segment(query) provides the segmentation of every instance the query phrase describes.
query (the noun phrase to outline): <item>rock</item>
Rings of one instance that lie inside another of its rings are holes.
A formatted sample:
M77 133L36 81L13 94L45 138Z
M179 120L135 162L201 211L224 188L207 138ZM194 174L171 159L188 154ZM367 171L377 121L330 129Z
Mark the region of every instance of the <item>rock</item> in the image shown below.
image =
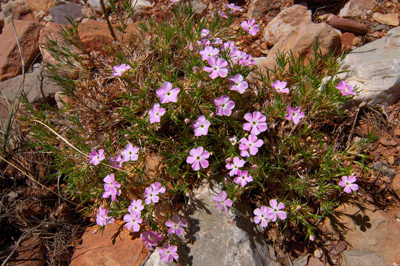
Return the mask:
M390 14L386 14L374 13L373 15L373 19L378 22L385 25L395 26L395 27L399 26L399 14L392 13Z
M374 31L379 31L386 30L387 26L380 24L374 27Z
M17 0L15 1L9 1L9 2L5 4L1 4L1 9L4 15L4 17L7 17L13 13L13 9L19 5L26 5L25 1L23 0Z
M78 29L78 33L81 40L87 49L91 51L91 50L104 51L104 47L113 44L114 40L107 26L106 22L102 21L89 20L87 23L83 23L79 24Z
M207 9L207 5L202 2L198 0L194 0L192 3L194 13L202 16L203 15L204 15Z
M10 265L15 265L36 266L44 266L46 261L46 248L43 241L40 241L40 239L32 236L26 240L22 241L20 245L16 251L17 257L9 260Z
M354 250L362 249L367 250L373 250L379 253L385 263L391 265L393 261L395 261L397 256L400 256L400 242L397 240L400 239L400 225L387 213L381 210L375 210L375 206L363 203L358 203L355 205L349 203L345 203L334 211L334 215L331 219L327 221L328 227L330 227L332 231L339 231L342 235L344 239L343 240ZM352 265L381 265L379 264L367 264L358 260L357 264L349 264ZM353 254L345 250L344 255L349 254Z
M343 258L347 266L357 266L361 265L366 266L387 266L385 263L376 251L366 250L354 250L350 251L345 251L343 255ZM391 265L393 264L389 264L387 265Z
M100 0L88 0L87 2L92 9L96 12L100 14L103 14L103 11L101 7ZM108 1L106 0L102 2L104 2L104 4L106 11L110 10L110 6Z
M311 11L305 7L300 5L295 5L280 12L265 28L264 33L264 37L265 41L269 42L272 46L280 40L280 38L287 34L287 32L293 30L295 27L300 26L306 27L306 25L312 23L311 15L312 15Z
M313 47L315 43L315 39L319 37L319 48L323 56L325 56L334 50L340 51L341 45L340 37L333 28L325 23L321 23L319 24L309 24L306 28L299 26L290 31L287 35L281 38L270 51L267 57L260 65L261 70L266 67L272 69L276 66L275 55L278 51L285 52L292 50L294 58L299 58L299 52L301 57L309 58L313 56Z
M132 7L134 7L134 9L139 9L152 8L153 6L153 4L146 0L132 0Z
M325 266L325 263L319 259L314 257L311 257L309 260L309 261L307 265L308 266Z
M316 249L314 252L314 257L318 258L318 259L322 257L324 253L323 252L321 249Z
M22 20L27 14L31 13L31 11L29 7L23 4L21 4L12 9L13 11L14 16L14 20Z
M387 160L390 165L394 165L395 161L394 156L388 156Z
M392 178L396 175L396 169L391 168L380 162L375 162L373 166L375 170L380 171L382 174L387 175Z
M376 0L349 0L340 11L339 14L340 17L354 17L366 15L368 10L372 10L376 5L377 4Z
M254 0L250 2L247 14L248 18L259 19L263 17L266 13L273 9L279 9L281 5L279 0Z
M347 244L343 241L340 241L340 242L336 244L332 250L331 249L330 254L332 254L334 256L338 255L340 253L347 248Z
M396 128L394 131L394 135L398 137L400 137L400 128Z
M307 266L309 257L312 255L309 254L307 255L296 259L292 262L293 264L293 266Z
M400 218L400 211L396 214L396 218Z
M339 30L352 32L352 33L364 35L368 33L368 27L361 23L359 23L353 20L335 17L332 17L328 22L328 24L334 28Z
M400 97L400 66L398 63L400 60L400 55L398 52L400 45L400 27L396 27L389 31L385 37L358 48L349 53L344 60L340 70L348 70L351 72L339 74L335 77L341 80L345 80L350 86L357 86L360 91L352 100L346 103L343 107L348 108L364 102L371 106L375 106L379 105L388 106L396 102ZM323 79L326 80L331 77L327 77Z
M222 213L216 208L216 204L212 201L212 196L220 192L216 185L210 185L206 184L192 192L194 198L189 201L187 213L189 231L187 235L189 242L187 245L190 252L180 257L179 262L183 265L210 266L211 265L243 265L276 266L281 264L274 261L275 257L273 250L270 246L266 244L261 232L259 232L254 223L250 221L247 215L253 215L252 210L248 207L238 204L239 214L233 214L231 209L227 214Z
M50 23L45 24L47 25L41 29L39 39L39 46L41 54L42 54L43 60L54 64L55 60L51 55L45 48L44 45L46 42L46 38L57 41L61 46L62 44L58 31L62 28L60 24L50 22Z
M50 22L54 22L54 19L53 18L50 14L48 15L44 17L43 16L43 21Z
M400 199L400 174L396 174L392 182L392 187L394 191L398 198L399 197Z
M70 24L67 18L68 15L72 20L74 20L79 17L82 17L82 6L78 4L72 3L68 3L70 4L66 4L53 7L49 10L50 15L53 17L55 23L61 24L64 25L68 25Z
M58 109L65 109L66 105L67 105L71 103L71 98L66 95L63 91L58 91L60 92L56 92L54 97L56 101Z
M138 266L142 264L146 258L148 253L147 249L144 246L140 238L132 239L129 231L125 230L118 231L121 229L121 224L116 223L106 225L103 234L99 230L97 233L93 234L97 226L89 228L86 230L82 237L82 245L76 248L71 261L70 266L96 266L101 265L124 266L128 265L133 266Z
M351 50L353 45L353 41L356 37L353 33L345 32L340 36L342 44L343 49L347 51Z
M50 8L56 6L56 0L39 0L41 1L35 0L25 0L25 1L29 7L33 10L38 11L38 12L42 10L46 12L48 12Z
M144 266L173 266L178 265L174 262L172 262L168 264L161 261L160 256L158 253L158 249L160 248L157 248L148 258L143 265Z
M22 73L21 69L22 65L17 43L12 25L10 24L3 28L3 32L0 36L0 81L2 81L16 76ZM17 32L22 54L27 69L40 52L38 42L40 30L42 26L39 23L15 20L14 22Z

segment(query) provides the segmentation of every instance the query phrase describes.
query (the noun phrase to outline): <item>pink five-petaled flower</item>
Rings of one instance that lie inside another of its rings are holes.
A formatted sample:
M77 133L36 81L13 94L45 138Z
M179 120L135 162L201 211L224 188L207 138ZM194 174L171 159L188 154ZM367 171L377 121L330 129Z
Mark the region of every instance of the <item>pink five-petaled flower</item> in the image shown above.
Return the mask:
M173 260L173 259L177 260L179 257L179 255L177 253L177 246L170 246L169 243L165 243L163 246L163 248L159 248L158 251L159 256L160 254L160 258L163 262L167 263L171 263Z
M181 0L171 0L169 1L173 4L179 2Z
M232 201L228 198L227 200L227 193L224 191L222 191L218 194L220 195L214 195L213 197L213 201L217 203L217 208L219 211L223 211L223 212L227 213L227 207L231 207L232 205Z
M247 21L243 21L241 24L242 28L246 31L251 35L253 36L256 35L259 30L259 26L256 24L254 19L250 19L247 23Z
M164 82L161 88L159 88L156 92L157 95L160 99L161 103L176 102L177 102L178 98L177 96L180 90L181 89L177 88L172 89L172 83L168 82Z
M244 119L248 121L250 123L244 123L243 125L243 129L249 131L250 131L251 134L256 135L257 135L267 130L266 117L259 112L257 111L253 112L253 114L249 113L247 113L244 117Z
M118 168L122 167L122 163L124 162L123 157L122 159L121 155L116 155L115 158L110 158L110 163L112 167Z
M342 181L339 182L339 185L342 187L344 187L344 192L349 193L353 190L354 191L358 190L358 185L356 184L352 184L356 181L356 177L353 175L352 175L348 177L346 176L342 176Z
M295 108L291 108L289 105L287 108L288 115L284 117L286 118L284 119L291 120L297 125L299 122L301 118L305 117L305 115L302 111L301 113L301 108L300 106Z
M126 147L126 149L122 150L121 154L124 162L130 161L136 161L138 158L138 154L139 148L135 146L135 147L130 143L128 143Z
M242 11L243 9L239 6L237 6L233 3L229 4L228 3L227 7L234 12L237 11Z
M255 214L254 221L257 225L258 224L261 222L261 226L263 227L267 227L268 226L268 222L272 219L272 214L270 210L267 207L263 206L259 209L260 208L255 209L253 213Z
M91 163L96 166L96 165L100 163L100 161L104 160L105 158L104 153L103 155L104 151L103 149L100 149L99 152L95 151L95 150L90 153L89 156L89 163Z
M140 238L141 238L143 243L146 247L147 249L151 250L159 244L157 243L163 240L163 236L162 238L161 233L156 233L153 231L151 229L140 234Z
M245 81L244 80L242 75L240 74L238 74L233 77L231 77L228 79L231 85L230 90L233 90L238 92L241 94L245 92L245 91L248 87L248 83Z
M233 162L234 163L228 163L226 166L227 169L232 171L229 172L229 174L230 176L237 175L240 167L244 167L243 166L246 162L238 157L234 157Z
M254 181L253 180L252 176L248 175L248 171L241 171L239 170L237 174L238 176L235 178L234 183L240 184L243 188L248 182Z
M230 101L229 97L225 95L223 95L219 98L214 99L214 103L216 104L217 108L216 114L220 116L229 116L232 114L232 110L235 106L235 103L232 101Z
M272 83L272 87L278 92L276 93L289 93L289 89L287 87L286 89L287 82L283 81L282 83L280 80L278 80L274 83Z
M339 85L336 86L335 88L337 88L340 92L341 90L342 95L356 95L356 92L352 91L355 89L352 86L348 85L346 81L342 80L343 81L340 81Z
M156 183L151 184L151 186L146 188L144 194L145 198L146 196L145 202L148 206L151 202L156 203L159 201L159 197L158 194L163 193L165 193L165 187L161 187L163 186L158 182L154 182Z
M232 145L236 145L237 141L237 140L236 136L231 137L233 138L229 138L230 141Z
M130 206L128 208L128 212L131 213L135 213L140 216L141 215L141 211L145 208L144 207L142 204L142 200L138 199L138 200L133 199Z
M166 110L164 108L160 108L160 104L159 103L155 103L157 104L154 104L153 108L149 110L150 121L148 122L152 123L159 122L161 121L161 117L165 114Z
M123 73L131 68L130 66L125 64L123 64L119 65L113 66L113 71L114 71L112 75L112 77L119 76L121 76Z
M218 55L219 51L219 49L215 48L214 48L211 46L206 46L204 50L200 51L200 55L202 56L202 60L207 60L211 57Z
M192 164L192 166L193 170L197 171L200 170L200 165L202 168L206 168L209 166L209 162L205 159L208 159L210 155L211 154L202 147L198 147L197 149L195 148L190 151L190 155L192 156L188 156L186 161L188 164Z
M186 222L185 220L181 220L179 216L178 215L174 215L171 220L166 221L165 224L168 228L169 226L168 233L171 234L175 234L179 236L183 235L184 233L184 231L182 227L186 227Z
M285 220L287 217L287 216L286 212L282 211L281 210L285 208L285 206L282 202L278 204L277 201L278 200L273 199L269 201L270 205L273 208L267 207L267 208L270 212L272 216L272 222L276 222L278 215L281 220Z
M126 222L125 226L123 227L127 229L128 230L132 230L132 228L134 232L138 232L140 230L140 226L139 224L143 221L139 214L133 213L128 213L130 214L126 214L123 218L124 222Z
M100 226L105 226L107 224L113 223L115 219L108 217L107 213L110 212L105 208L99 207L96 219L96 223Z
M207 135L208 131L208 129L211 123L207 120L206 119L204 115L201 115L193 124L194 132L195 136Z
M258 147L259 148L263 145L263 141L262 140L257 138L257 136L251 134L248 138L249 139L244 138L240 139L241 144L239 144L239 148L241 151L241 156L244 157L249 157L251 155L256 155L258 151ZM247 151L248 149L249 151L249 152ZM250 151L250 155L249 154Z
M212 74L210 74L210 77L213 79L217 78L218 76L222 77L226 77L228 73L228 69L227 68L228 64L226 60L219 58L220 59L216 59L216 57L210 57L208 60L208 62L211 67L204 66L203 69L205 71Z
M105 191L103 194L103 198L107 198L111 196L111 200L114 201L116 200L116 196L120 196L121 194L121 190L117 188L121 188L121 184L116 181L115 180L114 174L110 174L105 177L103 181L107 184L104 185L104 189Z

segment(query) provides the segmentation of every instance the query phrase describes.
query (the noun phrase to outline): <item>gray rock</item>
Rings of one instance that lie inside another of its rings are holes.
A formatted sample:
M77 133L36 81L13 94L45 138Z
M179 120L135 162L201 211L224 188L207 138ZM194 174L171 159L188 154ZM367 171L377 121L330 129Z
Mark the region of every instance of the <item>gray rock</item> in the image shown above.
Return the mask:
M140 9L149 8L153 7L153 4L146 0L132 0L132 7L133 5L135 9Z
M187 236L188 241L187 248L186 257L180 255L180 262L184 265L208 266L215 265L221 266L226 265L233 265L237 266L244 265L249 266L253 265L266 266L277 266L282 264L274 262L275 256L271 247L266 244L261 232L259 232L254 223L247 218L253 216L249 207L244 206L240 207L241 213L245 212L247 215L234 214L230 209L227 215L218 211L212 197L221 191L215 186L211 187L207 184L193 192L194 198L190 200L187 219L189 228Z
M340 70L350 70L350 72L340 74L335 77L341 80L345 80L348 84L354 87L357 86L361 91L352 100L345 104L344 108L348 108L364 102L372 106L377 106L379 105L388 106L396 102L400 97L400 55L399 51L400 47L400 26L388 31L387 36L365 45L354 50L343 60L343 64ZM324 82L331 77L327 77L322 81Z
M350 251L346 251L343 253L343 257L345 262L347 266L361 266L359 265L368 266L387 266L377 252L368 250L354 250Z
M341 17L345 17L362 16L366 14L368 10L372 10L375 6L376 4L376 0L351 0L346 3L346 5L340 10L339 15Z
M293 266L307 266L308 260L311 255L310 254L306 254L308 255L295 259L293 262Z
M90 5L89 6L93 8L93 10L97 12L97 13L101 13L102 14L103 12L101 7L100 0L89 0L86 2ZM106 0L103 1L105 6L106 10L109 10L110 6L108 1Z
M386 29L388 27L386 25L378 24L378 25L374 27L374 31L381 31Z
M74 20L79 17L82 17L82 6L78 4L74 3L68 3L70 4L66 4L57 6L50 8L49 12L52 17L53 17L54 21L55 22L61 24L66 25L70 24L67 18L68 15L72 20Z
M205 12L207 8L207 5L202 2L198 0L194 0L192 3L193 9L193 11L196 13L194 14L205 15Z

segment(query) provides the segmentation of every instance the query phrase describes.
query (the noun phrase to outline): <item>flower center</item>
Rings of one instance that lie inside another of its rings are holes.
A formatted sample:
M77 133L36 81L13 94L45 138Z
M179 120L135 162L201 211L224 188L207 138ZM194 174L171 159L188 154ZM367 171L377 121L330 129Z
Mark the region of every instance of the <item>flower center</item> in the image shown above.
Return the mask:
M100 159L99 156L96 156L96 159L99 160Z
M348 182L346 182L346 186L350 186L350 183Z
M254 126L255 125L258 123L255 121L252 122Z
M199 161L200 160L200 156L197 156L196 159L197 160Z
M225 104L221 104L221 107L224 108L225 108Z
M160 113L156 112L156 116L159 116L159 114Z
M292 115L294 118L297 114L298 113L293 113Z
M250 148L252 145L252 143L249 143Z
M201 128L204 128L204 125L200 125Z
M246 179L245 176L242 176L242 179L245 180Z
M262 214L261 217L263 219L266 217Z
M216 67L212 68L216 71L219 69Z

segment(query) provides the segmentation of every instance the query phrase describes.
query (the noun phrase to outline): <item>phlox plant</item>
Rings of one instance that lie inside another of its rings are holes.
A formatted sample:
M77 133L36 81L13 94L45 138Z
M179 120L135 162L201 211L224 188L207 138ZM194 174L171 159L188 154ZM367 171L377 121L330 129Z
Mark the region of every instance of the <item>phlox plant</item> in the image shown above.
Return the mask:
M304 238L314 237L317 223L331 213L340 202L340 195L356 189L354 174L363 155L348 152L344 144L348 138L339 135L332 125L344 123L349 115L338 107L357 93L354 88L333 78L321 85L322 77L336 75L340 66L332 53L323 58L316 43L313 56L306 65L301 58L297 59L291 54L279 54L274 69L257 70L253 58L234 44L238 36L244 34L254 35L259 28L254 20L243 23L239 31L232 30L233 15L241 7L227 6L223 17L217 12L203 17L195 16L189 2L170 4L170 19L165 21L145 20L128 41L109 47L107 55L81 65L87 72L66 71L50 65L55 80L69 88L66 93L72 100L60 109L48 107L40 111L28 106L29 113L25 120L42 122L32 125L32 145L52 154L56 171L50 176L66 181L65 191L73 198L96 209L98 224L103 228L110 222L123 221L126 229L141 233L145 244L150 250L158 246L160 257L169 262L178 257L176 245L184 239L186 224L182 212L190 194L204 179L216 179L223 187L221 193L213 198L220 213L226 213L241 201L250 204L254 212L249 219L267 229L275 225L278 230L288 227L301 233Z

